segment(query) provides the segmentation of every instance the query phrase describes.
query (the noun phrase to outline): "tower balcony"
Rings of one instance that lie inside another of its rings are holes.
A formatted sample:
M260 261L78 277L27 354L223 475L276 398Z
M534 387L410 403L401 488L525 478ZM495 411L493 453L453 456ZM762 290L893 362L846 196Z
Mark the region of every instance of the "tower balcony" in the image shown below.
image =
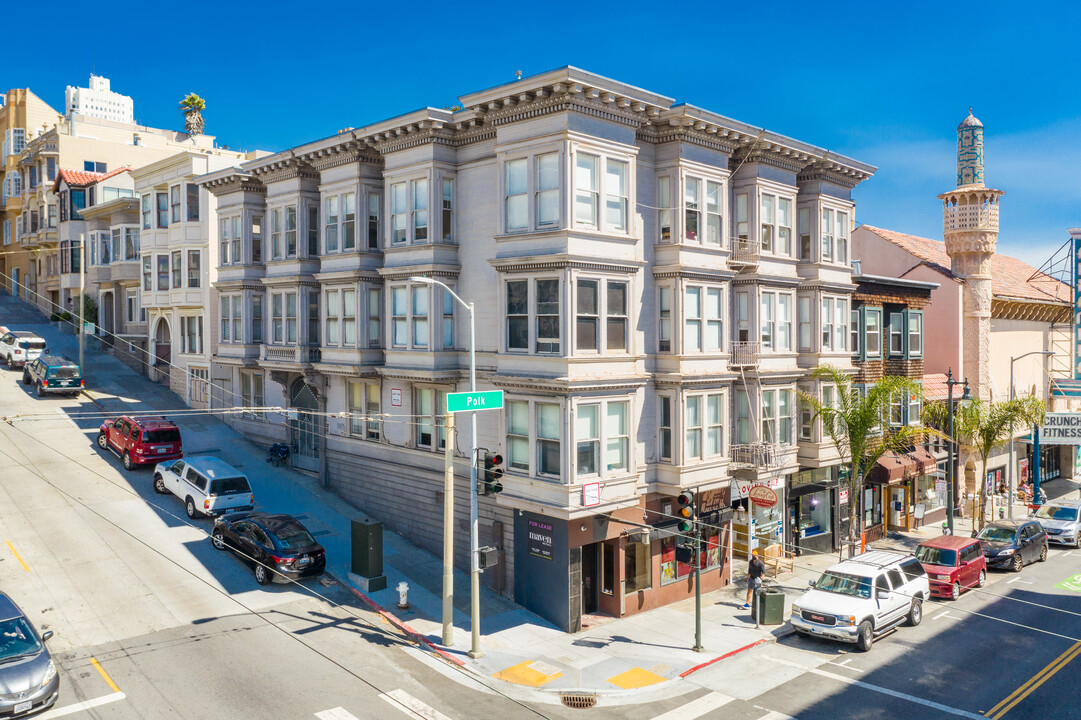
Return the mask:
M944 234L968 231L977 231L997 233L999 229L999 198L1004 194L1002 191L980 187L962 188L940 195L939 199L943 200L943 228Z

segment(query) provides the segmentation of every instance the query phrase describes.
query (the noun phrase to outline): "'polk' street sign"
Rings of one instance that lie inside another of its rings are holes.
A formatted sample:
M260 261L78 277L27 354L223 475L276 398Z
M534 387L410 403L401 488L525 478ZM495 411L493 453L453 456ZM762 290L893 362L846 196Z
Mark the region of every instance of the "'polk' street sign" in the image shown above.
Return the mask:
M448 412L452 413L503 408L504 404L504 391L489 391L487 392L471 392L451 393L447 394Z

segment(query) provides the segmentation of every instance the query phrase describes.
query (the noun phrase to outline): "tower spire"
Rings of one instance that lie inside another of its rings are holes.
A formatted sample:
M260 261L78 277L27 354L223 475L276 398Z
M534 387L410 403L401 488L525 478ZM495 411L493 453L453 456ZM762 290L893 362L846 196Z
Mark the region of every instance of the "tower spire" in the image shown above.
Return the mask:
M957 188L971 185L984 186L983 141L983 125L981 121L974 117L970 106L968 115L959 125L957 129Z

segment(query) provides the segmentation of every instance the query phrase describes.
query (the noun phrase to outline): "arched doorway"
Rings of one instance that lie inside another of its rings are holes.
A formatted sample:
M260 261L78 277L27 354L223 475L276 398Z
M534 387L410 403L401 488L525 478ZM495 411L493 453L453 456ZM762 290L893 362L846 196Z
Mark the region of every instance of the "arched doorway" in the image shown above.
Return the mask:
M168 378L168 370L171 359L171 337L170 328L167 320L163 317L158 319L155 329L154 338L154 365L159 374L155 379L163 379Z
M293 453L293 465L298 468L318 473L320 467L319 453L321 446L323 419L319 412L319 401L312 388L303 377L295 380L290 389L290 409L289 422Z

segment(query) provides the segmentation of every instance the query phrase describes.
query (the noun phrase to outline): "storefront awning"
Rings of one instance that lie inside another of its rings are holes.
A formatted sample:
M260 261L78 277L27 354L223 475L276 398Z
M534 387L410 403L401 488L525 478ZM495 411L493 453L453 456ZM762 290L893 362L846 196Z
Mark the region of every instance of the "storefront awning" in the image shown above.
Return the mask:
M886 451L879 459L867 476L867 483L886 484L894 484L900 482L916 473L917 463L913 458L891 451Z
M916 446L914 450L906 454L910 458L916 463L915 473L921 475L926 475L934 473L937 468L937 460L924 446Z

